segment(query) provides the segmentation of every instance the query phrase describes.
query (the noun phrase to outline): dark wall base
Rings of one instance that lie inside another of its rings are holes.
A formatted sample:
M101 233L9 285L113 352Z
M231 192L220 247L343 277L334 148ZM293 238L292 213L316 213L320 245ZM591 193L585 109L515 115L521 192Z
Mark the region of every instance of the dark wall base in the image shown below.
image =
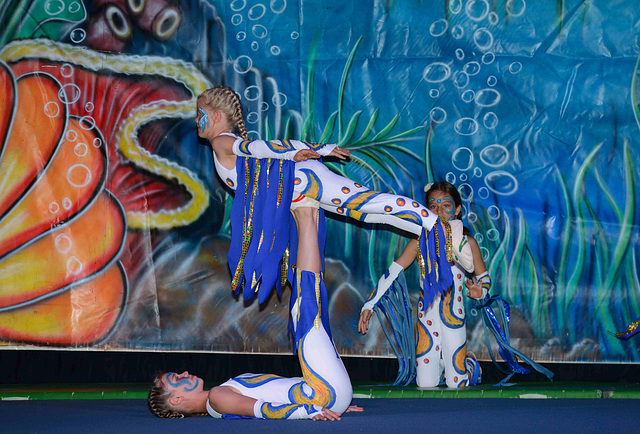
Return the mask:
M197 353L123 352L70 351L0 350L0 384L77 383L139 383L150 382L157 372L170 371L181 372L186 370L201 377L207 381L216 384L242 373L272 373L284 376L301 376L298 358L292 355L221 354ZM640 364L553 363L544 365L555 373L554 381L563 382L640 383ZM391 383L396 377L398 366L396 359L367 358L363 357L344 357L343 361L353 382L372 384ZM483 383L497 383L505 376L490 362L481 362L483 370ZM542 375L534 372L528 375L517 375L512 378L513 382L542 382L549 381Z

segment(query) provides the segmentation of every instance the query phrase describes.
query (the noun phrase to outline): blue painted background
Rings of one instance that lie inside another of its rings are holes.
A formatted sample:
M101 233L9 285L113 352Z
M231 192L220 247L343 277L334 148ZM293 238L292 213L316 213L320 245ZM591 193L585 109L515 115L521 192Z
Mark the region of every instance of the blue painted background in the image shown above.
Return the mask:
M180 60L197 72L203 85L227 84L242 96L248 129L255 138L291 138L338 143L353 152L351 163L329 163L335 170L375 188L423 199L423 185L434 180L450 180L462 194L464 222L478 241L494 283L492 292L501 294L512 306L512 335L516 347L538 360L640 362L636 341L618 341L613 335L640 314L639 247L637 200L638 162L638 71L640 19L634 2L610 1L453 0L449 1L314 1L270 0L194 1L178 3L179 27L164 41L137 19L128 2L32 2L66 11L55 14L59 25L28 30L17 18L26 7L20 1L5 1L1 7L5 49L30 39L47 39L97 53L148 64L148 73L162 77L162 59ZM170 228L129 228L127 242L148 245L123 259L130 287L121 318L105 340L76 344L109 349L161 349L257 352L289 352L286 330L288 292L279 300L274 296L265 306L245 305L232 297L225 258L229 237L229 195L215 175L210 154L195 134L195 124L186 116L171 119L157 115L163 135L154 142L153 153L184 168L205 188L210 202L200 215ZM400 253L407 239L389 229L364 227L330 219L326 254L331 322L337 349L343 354L387 356L392 353L377 322L365 338L356 333L360 306L390 262ZM119 7L131 26L126 37L117 37L108 25L95 24L111 3ZM488 358L481 325L475 316L468 314L469 349ZM407 272L412 295L417 298L417 269ZM165 10L171 3L147 0L147 10ZM106 111L118 112L121 102L101 101ZM73 4L79 5L87 14L71 14ZM7 346L25 345L7 338ZM161 195L178 194L169 187ZM25 344L48 344L38 339Z

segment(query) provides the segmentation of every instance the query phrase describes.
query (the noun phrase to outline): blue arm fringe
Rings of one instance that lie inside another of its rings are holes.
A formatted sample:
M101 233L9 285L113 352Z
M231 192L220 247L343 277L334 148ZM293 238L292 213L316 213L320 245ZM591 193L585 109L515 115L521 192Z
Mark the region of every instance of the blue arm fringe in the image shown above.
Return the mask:
M398 373L393 386L405 386L415 381L416 373L415 335L412 310L404 274L402 271L392 285L374 307L376 313L385 334L390 343L399 363Z
M532 371L518 364L518 357L538 372L544 375L552 382L554 373L548 369L540 365L510 345L509 329L510 313L510 306L502 297L496 295L491 297L480 300L476 300L474 310L481 311L485 335L486 344L490 355L493 362L500 371L506 374L505 378L495 385L498 386L511 386L517 383L508 383L515 373L528 374ZM498 344L499 348L498 352L507 365L507 369L504 369L498 364L491 348L491 343L487 330L488 328ZM495 303L500 318L500 322L491 306ZM504 324L504 329L500 324Z

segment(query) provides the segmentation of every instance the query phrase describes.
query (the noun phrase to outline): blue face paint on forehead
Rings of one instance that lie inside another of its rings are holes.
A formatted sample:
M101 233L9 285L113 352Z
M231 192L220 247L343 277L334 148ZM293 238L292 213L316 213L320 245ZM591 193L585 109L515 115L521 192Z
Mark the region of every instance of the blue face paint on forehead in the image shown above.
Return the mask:
M208 115L202 108L198 108L199 113L200 112L201 116L198 122L198 126L201 131L205 131L209 126L209 122Z
M442 198L432 198L428 200L428 206L431 206L433 201L434 202L438 205L443 205L447 203L448 201L451 205L451 209L443 209L444 213L449 216L451 216L446 219L450 221L452 217L453 219L453 215L455 212L455 203L452 198L448 197L450 196L446 196Z
M199 384L199 380L195 380L197 381L195 383L191 388L187 387L192 385L191 380L187 378L183 378L178 381L179 382L173 382L170 377L170 376L174 374L175 373L167 373L165 377L168 385L178 388L185 385L184 390L185 392L189 392L195 390Z
M450 201L453 206L454 202L450 197L446 196L447 197L436 199L437 198L432 198L429 200L429 204L430 203L434 201L439 204L443 202L444 201Z

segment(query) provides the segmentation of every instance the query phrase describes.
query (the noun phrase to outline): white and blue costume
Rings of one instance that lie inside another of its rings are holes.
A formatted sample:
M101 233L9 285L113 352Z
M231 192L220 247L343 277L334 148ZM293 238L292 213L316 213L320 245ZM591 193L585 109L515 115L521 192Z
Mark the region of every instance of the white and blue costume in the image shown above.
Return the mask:
M221 133L234 137L233 152L237 157L235 170L226 169L218 162L214 152L214 160L218 174L223 181L236 192L230 215L232 234L231 244L227 258L233 276L232 287L237 294L242 290L245 299L251 299L257 291L259 303L265 302L274 284L279 294L284 278L277 278L286 267L286 247L290 246L288 228L291 227L289 209L297 195L317 201L321 209L350 217L362 222L387 224L420 235L421 251L434 266L426 279L430 288L448 287L451 282L450 267L445 258L444 243L438 243L438 237L443 231L436 215L417 202L407 197L372 191L364 186L330 171L322 162L312 159L300 162L292 161L296 153L304 149L312 149L324 156L329 155L337 145L308 143L295 140L247 141L231 133Z
M388 224L420 236L422 227L430 231L438 217L418 202L407 197L373 191L358 183L332 172L320 161L313 159L295 163L294 191L317 201L324 210L356 219L368 223L379 223ZM233 147L233 153L240 157L261 159L268 158L282 160L292 160L297 152L304 149L313 149L322 156L327 156L338 146L334 144L321 144L290 140L278 140L266 141L262 140L246 141L232 133L221 133L236 138ZM238 184L237 170L228 170L218 162L214 154L214 162L218 174L225 184L235 190Z
M416 353L416 381L419 387L434 387L439 384L442 372L440 359L444 365L444 373L447 386L451 388L459 388L469 385L469 374L466 367L466 319L463 296L464 281L467 273L472 273L474 269L472 252L466 237L463 233L463 226L461 220L450 220L449 224L451 228L453 255L451 266L454 284L443 294L437 294L435 298L430 304L425 306L422 291L418 303L418 315Z
M462 221L452 220L445 225L447 236L447 250L450 256L453 284L444 291L430 291L425 282L425 266L421 263L420 295L418 305L418 319L416 327L415 361L416 365L416 381L419 387L434 387L439 385L443 367L447 386L453 388L463 387L470 384L466 364L466 342L465 313L462 288L467 272L472 273L474 269L472 252L463 230ZM380 280L361 310L372 310L379 302L403 271L403 267L394 262Z
M329 329L327 313L326 290L321 274L296 269L293 288L296 301L292 310L294 341L304 377L287 378L269 374L244 374L229 380L221 385L232 387L243 395L257 400L254 406L255 418L272 419L309 419L318 414L324 407L341 414L347 409L352 399L352 387L349 377L329 335ZM207 409L210 415L219 418L224 416L214 410L207 400Z

